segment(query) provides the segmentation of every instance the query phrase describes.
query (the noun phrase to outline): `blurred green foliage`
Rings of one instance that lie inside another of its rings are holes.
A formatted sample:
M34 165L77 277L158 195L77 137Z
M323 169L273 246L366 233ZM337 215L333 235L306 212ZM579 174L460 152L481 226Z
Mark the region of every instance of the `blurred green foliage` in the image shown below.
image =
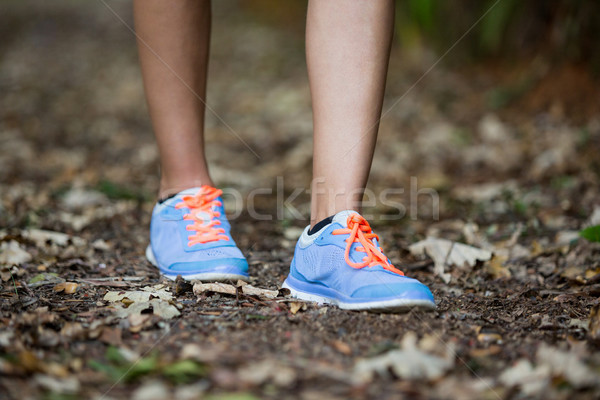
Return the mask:
M580 236L592 242L600 242L600 225L593 225L595 226L591 226L584 229L579 232Z
M600 72L600 0L398 0L396 4L396 42L404 49L434 48L440 55L465 35L458 46L453 49L451 60L455 62L474 61L490 58L497 58L509 61L519 58L526 59L540 55L552 62L568 61L589 64L596 72ZM253 0L239 3L249 14L264 23L275 25L297 32L302 37L307 2L283 2L279 0Z
M490 56L508 59L530 55L542 55L548 57L550 61L566 60L591 64L596 71L600 65L600 2L591 0L405 0L397 2L396 13L396 36L401 45L407 47L420 46L424 43L431 45L440 51L444 51L454 44L459 38L473 27L472 31L464 37L463 44L453 51L461 52L463 57L453 57L457 59L477 59Z

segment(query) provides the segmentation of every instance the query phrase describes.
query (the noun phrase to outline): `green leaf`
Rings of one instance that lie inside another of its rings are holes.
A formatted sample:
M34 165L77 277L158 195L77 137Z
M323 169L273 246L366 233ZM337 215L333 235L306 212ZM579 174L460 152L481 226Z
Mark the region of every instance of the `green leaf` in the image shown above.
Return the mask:
M168 378L176 383L184 383L193 380L198 377L204 376L206 374L207 370L205 366L193 360L184 360L173 363L167 366L163 369L163 374Z
M580 236L592 242L600 242L600 225L595 225L582 230L579 232Z
M120 352L118 348L112 346L107 349L105 357L110 362L107 364L94 360L88 362L89 366L97 371L104 373L114 381L122 380L126 382L131 382L142 376L155 372L159 369L158 354L155 353L150 356L142 358L133 363L127 362Z
M268 316L257 314L247 314L246 317L247 320L251 320L255 319L260 320L267 320L271 318L272 317Z
M124 368L120 368L107 364L105 364L96 360L88 360L88 364L91 368L108 376L112 381L118 381L122 377L126 370Z
M127 381L132 381L136 379L141 376L149 374L157 370L158 364L158 356L156 353L151 356L140 359L138 362L133 364L128 371L124 379Z
M56 273L41 273L29 279L28 284L32 284L34 283L41 282L49 278L58 277L58 274Z
M125 359L120 352L118 348L113 346L109 346L106 351L105 355L106 359L114 363L119 364L123 364L127 361Z

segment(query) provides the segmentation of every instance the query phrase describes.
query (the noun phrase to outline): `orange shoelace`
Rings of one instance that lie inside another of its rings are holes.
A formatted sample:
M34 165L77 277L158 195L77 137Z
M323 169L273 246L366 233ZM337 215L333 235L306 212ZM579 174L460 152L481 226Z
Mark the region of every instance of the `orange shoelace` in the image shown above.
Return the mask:
M183 196L182 201L174 207L178 209L183 208L187 208L191 211L184 215L184 220L190 220L194 222L185 228L189 231L195 231L195 234L188 236L188 246L214 241L223 240L229 240L229 237L225 235L225 229L215 227L222 223L214 218L220 217L220 212L212 210L214 206L220 206L221 202L215 199L222 194L221 190L206 185L201 187L200 191L195 195L189 195ZM202 218L203 213L208 218Z
M352 214L347 219L347 224L348 228L337 229L332 231L332 235L351 234L345 241L347 244L345 250L345 261L352 267L358 269L380 265L385 269L403 276L403 272L392 265L378 247L372 241L373 237L379 241L379 237L372 230L366 219L358 214ZM357 246L355 250L366 253L361 263L356 263L351 260L350 255L350 250L353 243L359 243L363 246Z

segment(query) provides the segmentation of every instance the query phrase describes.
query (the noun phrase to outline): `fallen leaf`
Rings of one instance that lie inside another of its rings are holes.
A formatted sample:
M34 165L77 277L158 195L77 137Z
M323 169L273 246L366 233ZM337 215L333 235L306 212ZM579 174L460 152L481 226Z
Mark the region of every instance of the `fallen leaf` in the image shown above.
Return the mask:
M6 347L10 346L11 343L14 336L15 332L10 330L6 330L2 332L0 332L0 347Z
M138 302L149 301L151 297L156 297L162 300L170 301L174 298L168 290L164 288L164 285L156 285L151 287L145 287L140 290L130 291L110 291L105 294L104 299L105 301L118 302L126 298L132 302Z
M55 244L59 246L65 246L68 244L70 236L64 233L46 230L36 229L29 229L22 232L22 236L34 242L37 247L44 247L48 244L51 243Z
M519 386L523 394L529 396L536 395L546 388L550 383L550 368L546 366L534 368L530 361L525 359L520 359L514 366L510 367L503 371L499 378L500 382L509 387Z
M357 362L354 369L354 373L357 380L364 383L371 381L375 375L386 376L390 370L398 377L404 379L415 379L434 380L443 376L448 370L454 366L454 352L452 342L446 347L446 355L442 357L423 351L417 347L417 337L415 333L411 332L404 335L400 350L393 350L379 356L367 359L362 359Z
M213 283L205 283L199 282L194 284L193 289L194 294L198 295L205 292L211 292L235 295L237 291L236 287L230 284L221 283L217 282Z
M332 341L332 346L339 352L343 354L348 356L352 355L352 350L350 346L346 343L345 343L340 340L336 340Z
M75 340L83 338L85 334L85 331L81 323L77 322L66 322L61 329L60 336L65 339L71 340Z
M109 251L111 248L111 246L105 241L101 239L97 239L91 244L94 249L101 251Z
M238 370L238 375L240 380L246 383L254 385L260 385L264 383L269 382L281 387L287 387L292 385L296 380L296 372L291 368L273 359L267 359L256 363L252 363Z
M494 279L507 278L511 276L510 270L504 265L509 257L503 256L495 255L485 264L484 268L485 272L489 275Z
M596 304L598 305L593 306L590 312L590 316L588 328L588 338L594 341L600 341L600 305Z
M194 294L198 295L205 292L212 292L232 295L236 295L238 288L240 288L242 293L249 295L253 295L270 299L276 298L280 293L281 291L258 288L248 284L242 281L238 281L236 286L229 284L221 283L217 282L213 283L205 283L199 282L194 284L193 289Z
M489 327L477 327L477 338L478 342L486 344L495 343L502 344L502 338L501 334L494 329Z
M302 302L292 302L289 304L290 310L290 312L295 315L296 313L302 309L305 310L307 309L306 303Z
M173 382L180 383L188 382L192 380L196 380L200 377L206 375L207 371L206 366L193 360L188 359L186 360L180 360L166 366L162 369L162 373Z
M170 319L181 314L179 310L169 302L173 299L172 294L161 284L150 287L145 287L141 290L129 291L108 291L105 295L103 300L113 302L117 306L116 315L119 318L127 318L133 315L140 315L145 310L152 309L153 314L165 319ZM140 318L139 325L144 320Z
M537 366L534 367L530 361L526 359L521 359L513 366L508 368L500 375L499 380L506 385L511 387L516 386L520 387L523 394L530 396L538 394L550 385L552 378L562 378L572 386L579 389L584 387L599 386L600 382L596 373L583 363L579 356L573 352L566 352L550 346L543 344L538 349L536 356L536 360Z
M122 332L121 328L115 327L109 327L105 326L102 330L102 333L98 339L99 340L104 343L115 346L120 346L122 343Z
M555 239L555 243L559 246L571 245L572 244L577 241L580 237L580 235L578 231L567 230L565 231L561 231L556 234Z
M34 377L35 382L40 386L45 389L51 392L61 394L73 394L79 391L80 387L80 383L75 377L59 378L54 377L47 375L41 375L39 374Z
M579 232L580 236L592 242L600 242L600 225L595 225L584 229L583 230Z
M572 385L577 388L596 386L600 385L600 380L596 374L586 365L582 361L577 355L571 352L562 351L556 348L543 344L537 350L536 358L539 365L544 366L548 366L554 376L561 376Z
M125 308L117 308L116 316L120 318L126 318L132 315L139 315L143 312L151 308L154 315L161 317L165 319L170 319L181 314L180 312L176 307L165 301L160 299L151 299L153 300L135 302Z
M242 291L243 293L249 295L254 295L267 298L269 299L273 299L275 298L279 295L279 291L260 288L255 287L250 285L243 285L242 287L241 285Z
M408 247L412 255L427 255L434 260L434 272L441 277L446 283L450 281L450 274L445 273L445 267L453 265L460 267L468 266L472 267L479 261L486 261L491 259L492 255L490 251L463 244L445 239L430 237L427 238Z
M78 210L87 207L99 205L107 203L107 197L103 193L96 191L92 190L88 190L81 188L73 188L64 194L62 201L62 205L68 209L73 210Z
M161 400L165 399L170 398L169 391L168 387L163 383L157 380L151 380L137 388L133 393L132 400Z
M13 240L7 242L2 242L0 245L0 265L9 266L17 266L26 262L31 261L32 257L28 252L22 249L17 241ZM3 277L3 280L8 280Z
M592 214L586 222L585 224L586 228L588 226L600 225L600 205L596 205L593 210Z
M71 294L75 293L78 287L78 284L73 282L63 282L54 286L53 291L59 293L59 292L63 292L66 294Z
M192 359L199 362L208 363L212 363L222 358L222 350L220 350L213 345L201 346L196 343L187 343L182 347L180 354L180 359Z

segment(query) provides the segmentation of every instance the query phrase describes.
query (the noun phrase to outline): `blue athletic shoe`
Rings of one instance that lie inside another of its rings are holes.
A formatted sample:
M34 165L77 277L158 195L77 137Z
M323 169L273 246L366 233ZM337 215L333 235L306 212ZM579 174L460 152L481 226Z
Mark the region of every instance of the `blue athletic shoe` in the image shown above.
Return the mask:
M308 234L309 226L305 229L297 243L289 274L282 287L291 290L291 295L300 299L336 305L343 309L381 311L391 312L404 311L415 307L434 309L435 303L431 291L423 284L416 280L404 276L403 272L394 267L378 245L378 237L364 218L354 211L342 211L335 215L331 223L312 235Z
M155 206L152 215L150 230L150 244L146 250L146 256L151 263L159 268L160 273L173 280L179 275L188 280L196 279L204 281L248 280L248 263L230 235L230 226L225 214L220 196L222 191L205 185L201 187L185 190Z

